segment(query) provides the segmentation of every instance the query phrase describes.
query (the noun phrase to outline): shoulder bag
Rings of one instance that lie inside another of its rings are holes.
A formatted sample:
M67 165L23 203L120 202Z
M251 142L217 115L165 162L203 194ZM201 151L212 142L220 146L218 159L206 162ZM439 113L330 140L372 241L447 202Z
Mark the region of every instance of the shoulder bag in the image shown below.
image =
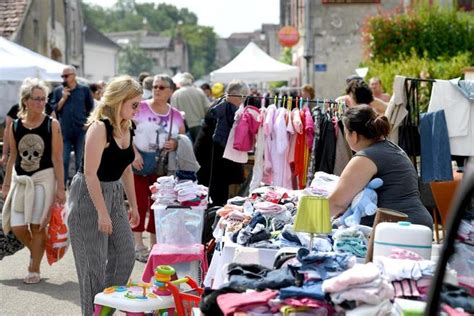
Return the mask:
M168 175L168 157L169 151L164 148L160 149L158 145L157 147L156 158L156 173L159 177ZM170 140L172 135L173 121L173 116L174 112L172 107L170 107L170 119L169 117L170 126L167 139L168 141ZM157 131L157 144L159 144L159 134Z

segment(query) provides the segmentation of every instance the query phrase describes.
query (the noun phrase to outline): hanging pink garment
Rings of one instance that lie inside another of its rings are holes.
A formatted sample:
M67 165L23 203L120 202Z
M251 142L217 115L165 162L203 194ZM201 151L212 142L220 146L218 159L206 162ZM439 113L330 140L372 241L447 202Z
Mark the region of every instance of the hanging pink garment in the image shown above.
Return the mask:
M233 148L240 151L248 152L253 150L256 135L260 126L260 123L258 119L260 113L259 109L253 106L246 106L242 115L236 126L233 145Z
M314 137L314 121L308 106L305 106L303 109L305 122L304 127L304 128L306 135L307 146L308 146L310 153L312 150L313 143Z
M223 155L223 158L239 163L247 163L248 159L248 155L247 152L236 150L233 146L236 132L236 128L243 114L244 109L241 105L235 114L234 119L235 119L227 141Z

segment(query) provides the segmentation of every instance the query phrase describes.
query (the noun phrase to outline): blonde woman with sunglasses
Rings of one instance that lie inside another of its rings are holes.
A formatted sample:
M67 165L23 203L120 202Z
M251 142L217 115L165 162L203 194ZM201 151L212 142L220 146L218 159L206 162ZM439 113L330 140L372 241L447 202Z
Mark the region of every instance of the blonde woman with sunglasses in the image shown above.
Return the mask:
M79 280L82 311L83 315L93 315L93 301L96 294L113 285L126 284L132 272L134 264L134 248L131 228L139 222L131 164L135 158L132 142L133 137L132 118L136 113L143 92L140 84L129 76L122 76L113 79L107 86L100 102L88 119L83 163L79 171L74 177L71 184L68 205L70 211L68 220L72 248ZM124 190L128 198L129 208L127 213L124 197Z

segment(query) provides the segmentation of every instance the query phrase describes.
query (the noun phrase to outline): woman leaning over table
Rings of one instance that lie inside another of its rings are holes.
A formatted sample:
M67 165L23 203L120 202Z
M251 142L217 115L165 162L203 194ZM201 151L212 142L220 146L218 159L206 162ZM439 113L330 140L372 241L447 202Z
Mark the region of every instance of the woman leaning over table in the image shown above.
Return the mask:
M5 180L2 189L3 196L5 200L3 211L3 227L5 232L12 230L15 235L30 251L30 262L28 268L28 273L23 283L32 284L40 282L40 267L45 248L45 241L46 237L45 228L49 221L51 205L54 201L61 204L65 203L64 174L62 158L63 142L58 121L44 113L47 100L48 89L44 82L37 79L26 78L20 89L20 104L18 118L10 125L9 141L11 153L8 161Z
M378 208L387 208L405 213L411 223L424 225L432 229L433 225L432 217L422 203L418 186L418 175L411 161L402 149L387 139L390 127L388 120L385 116L378 115L372 107L365 105L350 107L344 114L343 119L345 137L352 150L356 152L343 171L334 191L329 197L331 215L336 216L342 215L358 192L362 190L372 178L377 177L383 179L383 185L376 190L378 197ZM375 215L362 218L361 224L372 226L374 221Z
M128 76L122 76L113 79L107 86L100 103L91 114L87 123L84 157L81 168L72 180L68 202L70 212L68 220L71 241L80 288L82 314L93 315L93 303L95 295L110 286L124 284L128 281L134 266L134 257L133 238L130 225L135 226L139 222L131 164L135 158L132 143L133 133L131 120L136 113L142 94L142 89L138 82ZM123 191L126 193L130 207L127 215Z

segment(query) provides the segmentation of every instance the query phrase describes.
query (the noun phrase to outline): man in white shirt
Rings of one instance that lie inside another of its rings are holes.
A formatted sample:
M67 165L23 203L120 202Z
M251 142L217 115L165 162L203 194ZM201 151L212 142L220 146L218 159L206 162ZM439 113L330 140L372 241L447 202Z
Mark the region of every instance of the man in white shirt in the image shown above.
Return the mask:
M193 76L189 73L183 73L178 82L175 83L181 88L174 92L171 98L171 105L181 111L185 112L185 119L193 142L194 142L201 128L202 123L209 107L209 101L204 93L201 89L197 88L192 85L194 80Z

